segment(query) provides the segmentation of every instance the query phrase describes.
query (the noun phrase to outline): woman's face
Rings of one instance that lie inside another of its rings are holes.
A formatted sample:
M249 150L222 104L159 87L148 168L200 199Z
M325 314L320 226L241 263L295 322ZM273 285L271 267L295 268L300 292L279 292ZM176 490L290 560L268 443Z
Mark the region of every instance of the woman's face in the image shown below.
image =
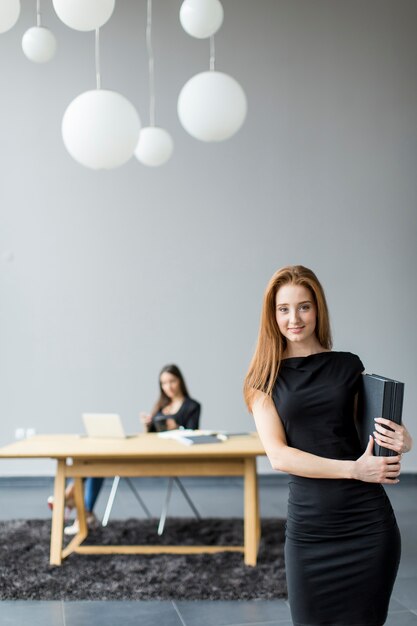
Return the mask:
M310 290L304 286L291 284L286 284L279 288L276 294L276 319L280 331L287 341L296 344L303 343L307 343L315 338L315 332L317 317L316 307Z
M171 399L175 398L177 396L181 395L180 382L179 378L172 374L167 372L161 373L160 382L161 386L164 393Z

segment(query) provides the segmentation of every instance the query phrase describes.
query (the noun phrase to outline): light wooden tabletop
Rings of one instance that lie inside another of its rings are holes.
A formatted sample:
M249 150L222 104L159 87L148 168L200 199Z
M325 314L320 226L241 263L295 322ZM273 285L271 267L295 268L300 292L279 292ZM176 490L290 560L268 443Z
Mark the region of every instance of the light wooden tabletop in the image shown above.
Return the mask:
M152 433L147 434L143 433L123 439L103 438L89 438L85 436L60 434L38 435L0 448L0 458L43 458L64 459L70 457L74 459L92 459L104 458L108 459L159 458L188 458L192 457L219 458L253 457L266 455L257 433L230 437L227 441L211 444L197 444L189 446L171 439L164 439Z

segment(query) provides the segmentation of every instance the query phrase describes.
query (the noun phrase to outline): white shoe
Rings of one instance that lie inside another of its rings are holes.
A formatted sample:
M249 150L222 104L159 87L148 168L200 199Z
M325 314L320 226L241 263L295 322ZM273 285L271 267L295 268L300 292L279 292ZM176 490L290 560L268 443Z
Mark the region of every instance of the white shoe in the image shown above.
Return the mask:
M72 536L75 535L79 533L79 524L78 519L75 519L73 523L74 524L69 525L64 528L64 535L68 536Z
M68 526L64 528L64 535L69 536L73 536L79 533L80 529L79 527L79 523L78 519L75 519L72 525ZM87 529L94 529L98 527L98 521L94 513L90 513L86 514Z

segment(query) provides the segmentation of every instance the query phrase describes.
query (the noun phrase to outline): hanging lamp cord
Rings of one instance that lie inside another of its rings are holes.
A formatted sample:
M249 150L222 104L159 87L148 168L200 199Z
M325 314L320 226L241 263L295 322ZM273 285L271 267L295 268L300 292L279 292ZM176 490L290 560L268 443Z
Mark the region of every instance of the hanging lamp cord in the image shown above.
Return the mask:
M99 28L95 28L95 58L96 80L96 87L98 90L101 89L101 83L100 60L100 45Z
M148 58L149 89L149 118L151 127L155 126L155 92L154 69L154 58L152 44L152 0L147 0L147 15L146 38L146 42Z
M40 4L40 0L37 0L36 7L37 23L37 27L41 27L41 13Z

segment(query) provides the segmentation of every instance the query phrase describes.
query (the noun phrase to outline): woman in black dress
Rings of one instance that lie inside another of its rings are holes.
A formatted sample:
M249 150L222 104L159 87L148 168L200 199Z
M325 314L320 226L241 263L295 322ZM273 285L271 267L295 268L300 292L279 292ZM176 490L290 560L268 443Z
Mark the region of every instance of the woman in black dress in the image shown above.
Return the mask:
M152 432L182 428L196 430L199 426L199 422L201 406L198 402L190 397L184 378L178 366L171 364L162 368L159 377L159 383L160 395L151 413L141 413L140 417L145 426L146 432Z
M393 511L382 485L399 483L401 455L411 449L411 438L405 427L381 418L376 418L374 438L370 437L366 451L361 450L354 420L358 386L364 368L359 358L352 353L331 351L332 343L327 305L322 287L312 271L302 266L291 266L280 269L272 278L265 293L258 342L245 382L245 399L254 416L259 434L273 468L290 474L285 551L288 592L294 626L382 626L385 622L390 598L400 559L400 536ZM395 457L375 457L372 452L374 439L380 445L395 451Z

